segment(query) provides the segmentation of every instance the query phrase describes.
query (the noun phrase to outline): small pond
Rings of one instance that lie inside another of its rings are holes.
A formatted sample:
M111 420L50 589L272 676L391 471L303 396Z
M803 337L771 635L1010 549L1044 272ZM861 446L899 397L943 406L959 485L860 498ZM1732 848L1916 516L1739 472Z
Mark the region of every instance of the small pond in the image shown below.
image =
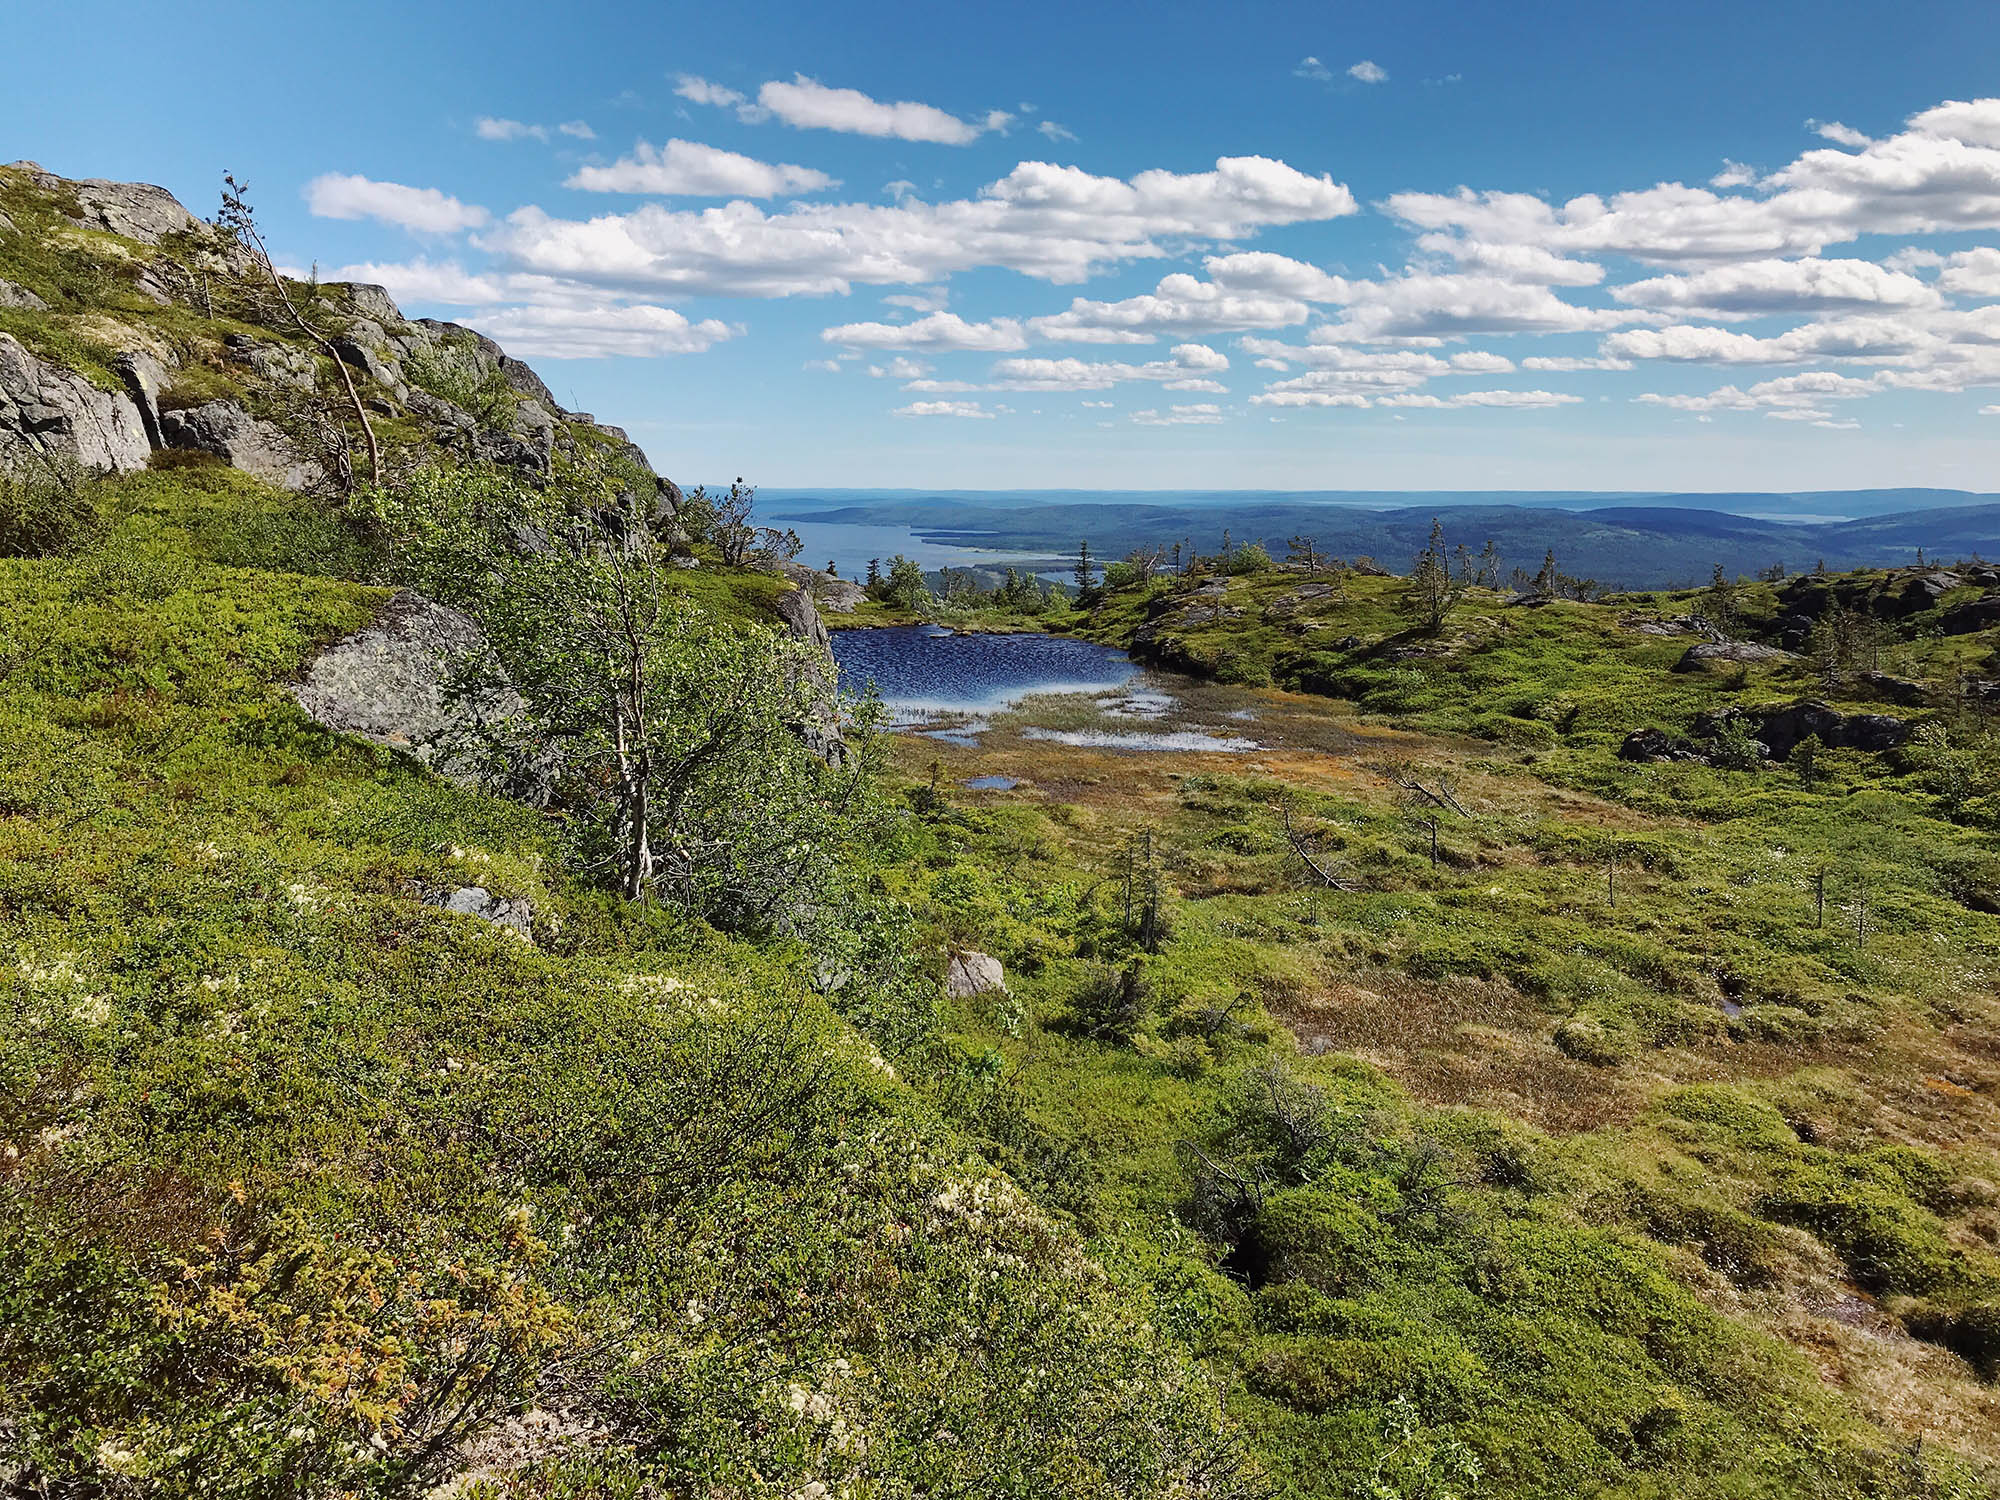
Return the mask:
M1124 687L1139 671L1123 653L1087 641L1050 635L954 633L931 625L835 631L832 644L843 688L857 693L873 682L898 725L915 725L943 716L983 715L1001 711L1031 694L1103 694Z
M1228 725L1215 722L1217 707L1199 708L1187 700L1205 691L1186 679L1141 670L1121 652L1083 640L1043 634L963 634L932 625L835 632L832 645L844 688L858 692L872 682L881 694L894 727L965 749L985 748L992 737L1122 753L1163 752L1245 753L1265 747L1239 730L1260 717L1254 708L1233 708ZM996 775L966 782L972 790L1011 790L1013 779Z

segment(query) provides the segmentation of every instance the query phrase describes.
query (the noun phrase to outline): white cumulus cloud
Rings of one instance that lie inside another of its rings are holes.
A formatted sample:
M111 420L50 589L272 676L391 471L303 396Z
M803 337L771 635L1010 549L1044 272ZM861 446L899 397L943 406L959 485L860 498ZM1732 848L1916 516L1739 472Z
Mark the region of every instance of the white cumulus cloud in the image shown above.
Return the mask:
M694 322L672 308L629 304L585 307L507 307L474 316L471 324L516 354L563 359L600 358L610 356L641 357L698 353L742 331L715 318Z
M1018 321L1003 318L984 323L969 323L952 312L936 312L903 325L874 322L855 323L826 328L820 335L825 341L855 348L1001 352L1025 348L1026 339Z
M1219 405L1211 403L1173 404L1165 412L1155 409L1133 411L1130 420L1137 424L1155 426L1180 425L1214 425L1224 421Z
M919 142L965 145L987 132L1005 129L1015 118L1011 112L993 109L976 121L965 120L928 104L906 101L883 103L856 89L830 87L800 73L791 82L771 81L761 86L756 101L763 110L792 126Z
M421 233L446 234L487 225L491 216L485 208L467 204L438 190L372 180L363 176L328 173L311 180L304 192L310 212L318 217L348 220L371 218Z
M893 410L892 415L910 417L950 417L984 419L993 419L997 413L986 409L979 402L959 401L919 401Z
M930 284L960 270L993 265L1056 283L1079 282L1107 263L1165 256L1186 241L1235 241L1263 227L1319 221L1357 211L1347 187L1264 157L1221 158L1213 171L1183 174L1155 170L1118 180L1044 162L1023 162L972 198L931 205L909 198L895 204L795 204L775 214L742 200L699 210L675 210L656 203L583 221L558 219L533 206L519 209L480 240L517 269L588 280L631 295L666 293L769 296L846 292L854 284Z
M669 195L760 198L821 191L839 185L836 179L806 166L768 163L706 144L671 138L663 148L639 141L631 154L611 164L580 167L565 183L566 187L590 191Z

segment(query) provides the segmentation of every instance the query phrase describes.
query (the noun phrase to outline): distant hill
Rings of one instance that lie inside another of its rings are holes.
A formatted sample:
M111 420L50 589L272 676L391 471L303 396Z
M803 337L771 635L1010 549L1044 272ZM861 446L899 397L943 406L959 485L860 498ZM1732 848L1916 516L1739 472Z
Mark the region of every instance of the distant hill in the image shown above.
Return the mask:
M1717 564L1732 573L1747 573L1778 563L1796 572L1822 562L1835 569L1902 564L1926 557L2000 556L2000 501L1958 492L1913 490L1726 497L1734 501L1788 503L1809 516L1880 504L1887 497L1951 497L1948 504L1836 520L1785 520L1720 508L1706 495L1702 507L1665 503L1676 497L1626 497L1616 505L1449 503L1441 496L1385 509L1239 496L1232 504L1113 504L1108 502L970 504L944 496L797 512L790 519L909 527L926 540L1064 557L1086 538L1096 556L1107 561L1137 548L1189 543L1204 554L1219 551L1226 528L1233 546L1255 542L1281 557L1294 535L1311 535L1321 550L1350 558L1364 555L1399 571L1424 544L1434 518L1443 524L1449 542L1477 550L1491 538L1507 566L1534 569L1551 549L1565 571L1618 588L1657 588L1703 581Z
M1579 511L1648 506L1711 511L1769 519L1791 518L1808 521L1851 518L2000 503L2000 494L1929 488L1900 488L1789 492L1732 491L1382 490L1116 490L1088 489L996 490L846 489L764 487L763 498L772 508L823 520L834 509L914 504L934 513L941 506L1013 511L1056 505L1108 505L1186 510L1270 505L1333 506L1380 511L1430 507L1492 506Z

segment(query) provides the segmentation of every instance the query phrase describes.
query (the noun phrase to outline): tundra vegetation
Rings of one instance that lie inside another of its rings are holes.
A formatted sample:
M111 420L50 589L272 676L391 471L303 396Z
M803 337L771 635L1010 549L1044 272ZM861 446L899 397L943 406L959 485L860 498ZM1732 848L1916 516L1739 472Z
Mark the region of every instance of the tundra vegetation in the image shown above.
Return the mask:
M1032 738L1005 715L977 748L872 739L867 705L833 704L849 750L832 754L788 584L758 567L746 504L661 505L613 439L568 413L549 443L513 445L531 395L500 401L476 345L441 333L395 395L354 356L385 479L292 492L185 449L112 477L41 464L0 481L0 1487L41 1495L974 1497L1977 1496L2000 1474L1996 755L1982 706L1994 643L1981 567L1741 581L1678 593L1599 598L1550 560L1517 591L1437 538L1438 590L1311 546L1095 563L1078 598L977 606L1091 634L1201 678L1190 699L1268 716L1271 744L1248 755L1109 755ZM50 305L10 319L43 358L113 379L105 319L176 341L189 390L239 389L229 334L328 359L222 255L195 256L168 304L129 291L168 249L76 228L59 195L0 173L0 273ZM404 750L321 728L286 688L412 584L462 608L491 650L454 671L476 774L454 781ZM912 566L890 567L863 612L950 610ZM1007 986L947 1000L948 956L999 957ZM324 430L364 444L341 384L319 365ZM337 344L353 293L291 284ZM532 916L506 927L443 899L471 888ZM998 794L957 788L977 770L1020 780Z

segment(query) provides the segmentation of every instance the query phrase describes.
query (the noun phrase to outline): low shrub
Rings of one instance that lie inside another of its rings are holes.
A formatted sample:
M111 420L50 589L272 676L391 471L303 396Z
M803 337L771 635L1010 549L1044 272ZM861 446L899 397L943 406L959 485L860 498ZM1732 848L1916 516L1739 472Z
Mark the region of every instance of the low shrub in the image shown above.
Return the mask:
M75 551L101 535L106 519L85 471L73 464L52 463L19 475L0 472L0 557L43 557Z

